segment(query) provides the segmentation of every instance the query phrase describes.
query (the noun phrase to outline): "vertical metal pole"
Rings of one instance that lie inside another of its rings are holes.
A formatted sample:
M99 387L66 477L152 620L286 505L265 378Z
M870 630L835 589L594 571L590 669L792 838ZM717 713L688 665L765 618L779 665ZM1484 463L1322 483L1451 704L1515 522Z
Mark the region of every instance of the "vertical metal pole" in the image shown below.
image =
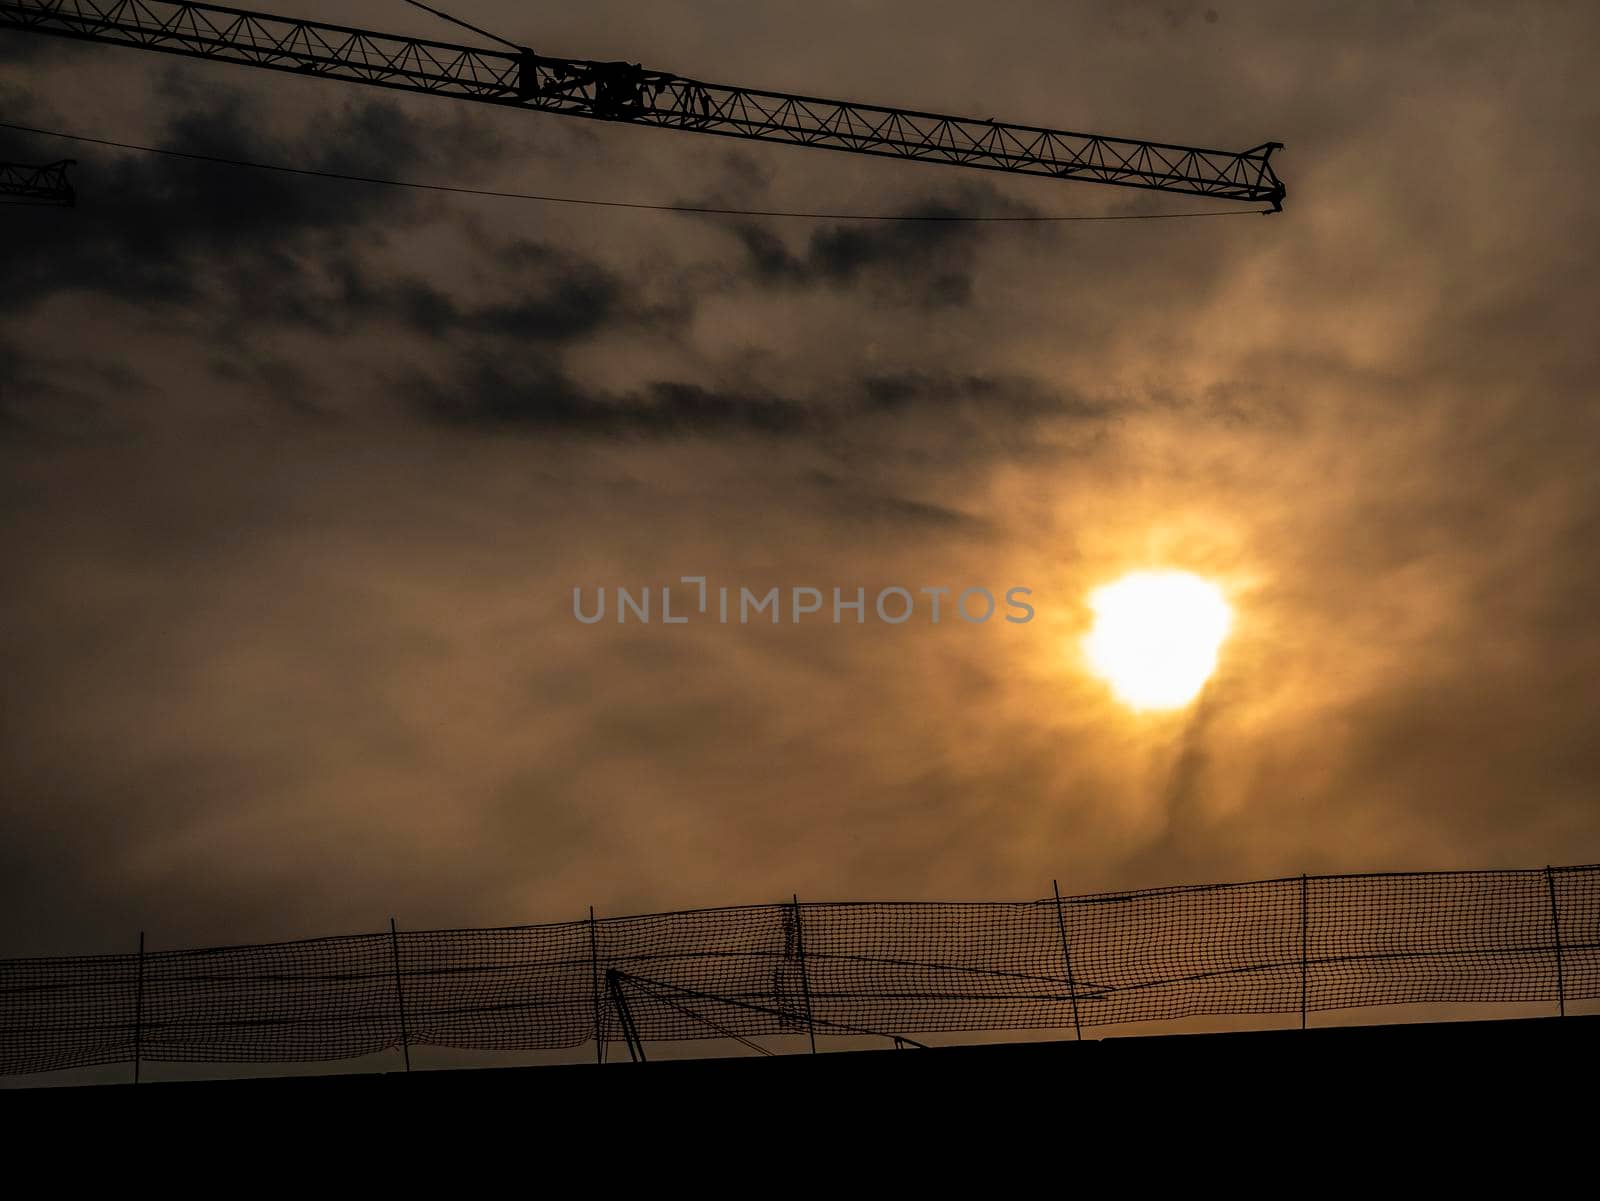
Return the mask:
M621 974L612 968L606 971L607 989L610 1001L617 1013L631 1061L636 1062L646 1062L646 1054L629 1006L621 986Z
M796 948L802 976L803 993L806 1007L807 1022L811 1053L816 1054L815 1031L811 995L809 987L808 971L805 958L800 906L797 894L793 894L794 917L796 934Z
M399 1018L402 1037L402 1048L406 1073L412 1069L409 1054L409 1034L407 1022L399 956L397 927L395 920L391 915L391 948Z
M1550 902L1554 941L1555 959L1558 989L1558 1010L1559 1016L1565 1017L1564 990L1564 967L1556 889L1554 887L1553 870L1548 864L1545 872Z
M1081 1041L1081 1027L1078 1001L1071 962L1069 944L1065 927L1061 896L1058 881L1052 880L1058 925L1073 1014L1075 1035L1076 1039Z
M141 930L139 934L138 960L137 964L134 1045L134 1084L140 1083L142 1051L142 1029L144 994L145 962L145 933Z
M596 921L594 907L589 907L589 930L591 954L591 971L595 1044L597 1064L604 1064L604 1045L602 1027L602 1016L599 978Z
M1301 875L1301 952L1300 956L1301 976L1301 1003L1300 1007L1301 1029L1305 1030L1307 1023L1308 966L1308 884L1306 874Z

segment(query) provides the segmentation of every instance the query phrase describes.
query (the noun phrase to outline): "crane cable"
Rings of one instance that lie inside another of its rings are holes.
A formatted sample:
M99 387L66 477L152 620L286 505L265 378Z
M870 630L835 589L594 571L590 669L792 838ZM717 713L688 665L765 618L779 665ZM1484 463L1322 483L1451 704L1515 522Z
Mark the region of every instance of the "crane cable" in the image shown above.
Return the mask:
M520 52L525 48L515 43L496 35L440 10L431 7L416 0L404 0L404 2L433 15L495 41Z
M1058 215L880 214L844 213L730 208L676 204L617 201L471 188L344 173L226 157L125 142L0 121L0 128L115 148L208 163L344 181L477 196L547 203L708 215L843 221L990 223L1049 223L1079 221L1121 221L1271 214L1271 209L1240 209L1142 214Z

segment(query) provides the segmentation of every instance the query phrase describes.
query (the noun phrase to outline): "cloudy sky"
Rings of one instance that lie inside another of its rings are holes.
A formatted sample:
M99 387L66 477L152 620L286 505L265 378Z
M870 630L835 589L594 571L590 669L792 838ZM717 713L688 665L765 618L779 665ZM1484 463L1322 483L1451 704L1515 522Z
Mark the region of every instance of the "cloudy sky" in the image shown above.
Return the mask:
M982 225L746 219L561 206L368 186L191 163L0 130L0 159L79 158L77 210L10 209L0 226L0 635L4 640L0 946L9 955L181 946L406 926L506 923L778 899L1011 898L1310 872L1581 863L1600 859L1596 476L1599 243L1592 218L1600 95L1588 81L1600 13L1584 4L852 2L520 4L461 0L461 15L549 55L628 59L702 79L1228 149L1281 140L1287 211L1269 218ZM1213 210L1214 202L600 124L0 31L0 120L93 136L349 173L600 199L842 212L1096 215ZM1145 566L1190 569L1220 583L1237 614L1216 675L1196 705L1170 714L1131 713L1082 662L1092 588ZM734 587L1031 587L1038 617L1028 624L580 624L572 588L661 586L689 574ZM393 0L281 1L275 11L454 41L471 37Z

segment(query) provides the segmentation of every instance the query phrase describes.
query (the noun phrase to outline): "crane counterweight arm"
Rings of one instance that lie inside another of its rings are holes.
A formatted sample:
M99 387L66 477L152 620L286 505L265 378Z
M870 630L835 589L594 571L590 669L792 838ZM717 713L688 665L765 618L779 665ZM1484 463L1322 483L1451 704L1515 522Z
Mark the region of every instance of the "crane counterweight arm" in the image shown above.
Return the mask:
M573 116L868 154L1271 205L1279 211L1286 191L1269 163L1276 141L1233 152L1086 134L705 83L623 62L572 60L435 42L212 5L161 0L0 0L0 26Z
M30 165L0 162L0 203L71 207L75 202L75 194L66 174L66 169L76 163L71 159L43 165Z

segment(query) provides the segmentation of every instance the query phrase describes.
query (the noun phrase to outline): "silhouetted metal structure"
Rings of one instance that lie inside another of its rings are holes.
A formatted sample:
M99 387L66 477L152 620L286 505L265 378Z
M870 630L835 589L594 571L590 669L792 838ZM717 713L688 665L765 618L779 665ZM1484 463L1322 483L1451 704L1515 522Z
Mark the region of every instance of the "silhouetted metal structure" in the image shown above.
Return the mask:
M644 1059L646 1043L715 1037L750 1042L762 1036L879 1036L908 1044L907 1032L1082 1029L1211 1014L1296 1014L1393 1004L1544 1002L1564 1014L1570 1001L1600 999L1600 865L1540 869L1298 877L1233 884L1162 888L1012 903L785 903L491 929L383 933L250 946L73 957L0 960L0 1075L129 1061L274 1062L341 1059L416 1045L509 1052L626 1044L630 1058Z
M151 0L0 0L0 26L573 116L967 167L1265 204L1279 211L1286 192L1268 160L1281 143L1267 142L1240 153L1081 133L706 83L632 64L547 57L526 49L516 53L423 40L212 5Z
M69 207L75 205L75 194L66 174L68 167L75 165L75 160L67 159L44 165L34 165L0 162L0 204Z

